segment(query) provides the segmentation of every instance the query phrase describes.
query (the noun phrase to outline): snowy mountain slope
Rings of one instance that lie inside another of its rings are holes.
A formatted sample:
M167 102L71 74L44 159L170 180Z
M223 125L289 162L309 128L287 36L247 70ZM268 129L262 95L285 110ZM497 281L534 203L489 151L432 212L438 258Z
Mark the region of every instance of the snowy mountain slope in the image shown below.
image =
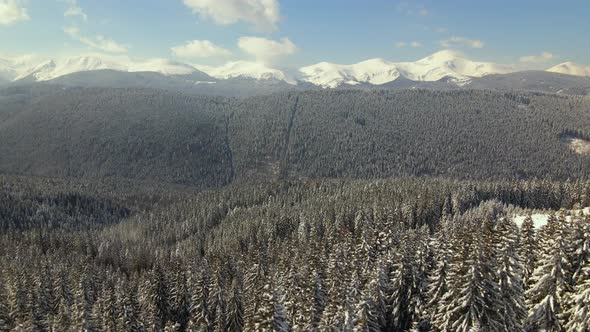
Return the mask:
M354 85L364 83L379 85L390 82L402 77L415 81L436 81L447 78L460 85L475 77L481 77L486 75L508 73L515 70L510 66L483 62L477 62L466 59L461 54L448 50L444 50L415 62L403 62L399 63L391 62L381 59L373 59L350 65L342 65L323 62L315 65L304 67L299 70L302 80L327 88L334 88L344 84Z
M13 57L6 56L4 57L0 56L0 80L13 81L17 77L23 72L31 68L46 60L43 58L34 56L26 55L23 56Z
M88 56L73 57L57 60L48 60L21 72L14 80L48 81L62 76L74 73L99 70L112 70L124 72L153 72L168 75L190 75L199 71L190 65L163 59L150 59L143 61L133 61L129 58L124 56L117 57L113 56L93 55Z
M291 84L296 84L296 81L290 77L284 72L280 70L268 67L262 63L243 61L233 61L220 66L213 66L195 65L196 68L215 78L220 79L242 78L246 78L260 80L273 80L284 81Z
M590 67L581 65L573 62L565 62L548 69L546 70L549 72L558 73L577 76L590 76Z

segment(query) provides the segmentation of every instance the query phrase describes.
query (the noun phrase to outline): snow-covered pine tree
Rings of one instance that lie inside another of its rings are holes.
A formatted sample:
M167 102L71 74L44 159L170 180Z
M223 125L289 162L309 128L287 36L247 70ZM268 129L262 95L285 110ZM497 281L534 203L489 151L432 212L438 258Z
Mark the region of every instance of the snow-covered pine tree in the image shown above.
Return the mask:
M362 292L361 286L357 272L355 271L352 276L348 288L346 300L343 310L345 315L344 324L342 331L350 332L354 330L356 324L359 318L357 315L357 306L361 300Z
M243 331L244 325L244 321L243 290L243 285L241 273L238 271L235 277L230 290L230 297L228 302L227 323L227 332L239 332Z
M140 313L141 309L138 298L138 293L139 289L135 283L128 282L123 289L119 290L119 293L122 293L121 307L122 311L122 317L121 315L122 323L120 326L124 326L124 330L131 332L140 332L145 330L143 322L141 320Z
M584 216L576 221L574 233L576 233L577 243L573 256L572 279L572 291L567 295L563 310L562 318L568 331L583 331L590 330L590 325L588 317L590 317L590 223L588 217Z
M412 258L410 253L409 238L406 232L402 237L400 248L392 249L400 251L395 253L391 252L389 260L393 262L392 274L391 272L389 283L392 290L390 299L388 301L391 307L391 317L388 326L391 329L401 331L408 329L411 325L413 311L411 307L411 303L413 282Z
M8 293L5 286L4 277L0 273L0 331L10 331L12 327L13 321L11 316L10 309L8 301Z
M506 331L522 331L527 314L526 307L524 301L524 290L521 276L523 272L522 264L518 251L518 227L513 221L507 218L502 218L498 223L496 228L499 247L498 258L499 282L500 302L502 306L502 321Z
M283 297L280 289L275 288L272 298L273 309L272 324L272 330L276 332L290 332L289 319L287 316L287 313L283 304Z
M224 282L221 275L218 275L214 284L212 295L212 309L215 313L214 318L214 325L216 331L224 331L227 325L227 311L226 292L224 288L225 283Z
M370 296L364 291L362 296L361 294L361 300L358 304L355 314L355 318L356 318L353 331L358 332L376 332L380 331L379 323L378 318L373 310L375 306L373 301Z
M158 331L163 330L171 316L171 307L169 302L170 294L170 286L166 276L161 266L157 263L152 273L150 281L150 300L152 307L151 317L149 325L152 328Z
M464 220L461 231L454 235L460 237L456 239L463 244L454 247L459 250L453 254L451 265L450 277L453 282L449 284L449 292L443 297L443 301L448 301L443 323L439 327L444 330L463 332L472 331L477 328L485 327L485 331L500 331L503 327L499 287L497 283L498 277L495 270L493 248L493 240L487 237L493 236L492 221L488 220L480 224L482 231L473 234L472 230L480 221L476 219L472 220Z
M531 331L544 330L550 332L563 331L563 326L560 317L562 309L569 287L567 274L568 272L566 247L559 228L558 222L555 216L551 214L546 225L541 230L539 237L540 249L538 265L531 278L531 286L525 293L527 307L529 312L525 327L526 331Z
M194 281L196 287L192 290L190 310L188 325L188 331L213 331L214 327L210 305L211 301L211 284L212 272L207 261L203 261Z
M568 319L565 325L566 331L590 331L590 262L586 262L581 269L578 275L577 284L569 298L569 308L566 314Z
M525 289L528 287L530 278L531 277L536 266L538 251L539 251L537 238L533 220L531 215L529 213L525 218L520 229L520 248L519 253L523 263L523 276L522 278Z

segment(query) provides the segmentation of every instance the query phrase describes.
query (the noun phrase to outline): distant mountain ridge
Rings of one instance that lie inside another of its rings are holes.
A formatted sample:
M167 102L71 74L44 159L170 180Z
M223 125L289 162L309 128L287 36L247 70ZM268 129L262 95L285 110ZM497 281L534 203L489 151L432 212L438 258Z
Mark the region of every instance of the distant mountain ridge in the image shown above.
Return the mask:
M447 78L459 85L463 85L474 77L480 77L490 74L501 74L510 72L515 70L509 66L483 62L475 62L465 58L457 52L446 50L438 52L415 62L405 62L395 63L380 59L373 59L350 65L341 65L324 62L315 65L304 67L299 70L302 75L302 80L328 88L334 88L344 84L353 85L364 83L379 85L392 82L401 77L418 82L427 81L432 82Z
M12 82L26 83L41 82L60 82L69 81L72 75L83 86L89 86L105 78L105 70L121 73L153 73L165 81L189 79L192 83L214 82L244 80L255 80L266 85L280 83L294 86L330 88L375 86L379 87L404 86L412 87L423 86L430 87L441 86L466 86L480 78L519 72L515 66L484 62L472 61L457 51L443 50L414 62L393 62L378 58L347 65L324 62L296 69L294 73L271 67L262 63L247 61L234 61L218 66L194 65L166 59L133 60L126 56L89 55L59 59L43 59L31 56L12 58L0 58L0 84ZM566 62L545 70L546 73L562 74L574 76L590 76L590 67L570 62ZM77 73L95 73L100 76L94 79L91 74L81 75ZM143 75L127 75L127 80ZM144 86L141 81L132 86ZM126 75L115 75L120 79ZM83 78L90 81L84 83Z

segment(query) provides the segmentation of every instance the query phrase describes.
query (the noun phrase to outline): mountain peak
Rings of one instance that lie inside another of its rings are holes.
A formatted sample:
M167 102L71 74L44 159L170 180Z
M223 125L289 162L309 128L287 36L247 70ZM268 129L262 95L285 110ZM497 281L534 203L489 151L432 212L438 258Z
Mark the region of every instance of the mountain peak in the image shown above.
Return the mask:
M460 52L452 50L446 49L447 50L442 50L434 53L418 61L426 61L430 62L435 61L449 61L459 59L464 59L464 55Z

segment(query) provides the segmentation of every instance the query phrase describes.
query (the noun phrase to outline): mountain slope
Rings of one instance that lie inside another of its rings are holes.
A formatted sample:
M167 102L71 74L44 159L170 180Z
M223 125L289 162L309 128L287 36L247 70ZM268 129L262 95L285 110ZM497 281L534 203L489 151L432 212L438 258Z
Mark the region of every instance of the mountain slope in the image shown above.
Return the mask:
M411 90L326 90L286 93L242 99L211 97L192 97L160 90L142 89L84 89L42 85L58 92L40 91L41 98L10 99L8 94L0 94L0 173L102 178L107 177L127 178L204 186L219 186L234 181L282 177L305 178L385 178L397 176L435 176L455 178L552 178L561 179L590 176L590 157L576 154L559 138L565 132L577 132L588 136L590 100L586 98L530 93L499 92L463 89L446 91ZM12 89L15 94L28 93L24 88Z
M587 95L590 91L590 77L581 77L550 72L544 71L528 71L524 72L518 72L500 75L489 75L475 79L464 87L476 89L509 90L525 90L569 94Z
M571 62L567 62L560 64L546 70L549 72L564 74L578 76L590 76L590 67L578 64Z
M270 80L283 81L294 85L296 82L284 72L280 70L268 67L262 63L243 61L235 61L233 62L229 62L221 66L195 66L200 70L217 79L224 79L241 78L261 80Z
M199 186L217 186L227 184L232 179L231 155L227 148L224 115L225 101L216 97L201 98L150 90L122 89L84 89L74 88L53 94L12 114L0 124L0 171L20 174L51 175L74 177L118 177L179 183L188 183Z
M391 82L401 77L416 81L438 81L445 78L462 85L473 77L479 77L496 73L506 73L512 71L512 67L483 62L474 62L453 51L445 50L415 62L407 62L395 63L380 59L373 59L350 65L341 65L324 62L315 65L304 67L299 70L302 80L327 88L334 88L344 84L353 85L368 83L375 85L380 85Z

